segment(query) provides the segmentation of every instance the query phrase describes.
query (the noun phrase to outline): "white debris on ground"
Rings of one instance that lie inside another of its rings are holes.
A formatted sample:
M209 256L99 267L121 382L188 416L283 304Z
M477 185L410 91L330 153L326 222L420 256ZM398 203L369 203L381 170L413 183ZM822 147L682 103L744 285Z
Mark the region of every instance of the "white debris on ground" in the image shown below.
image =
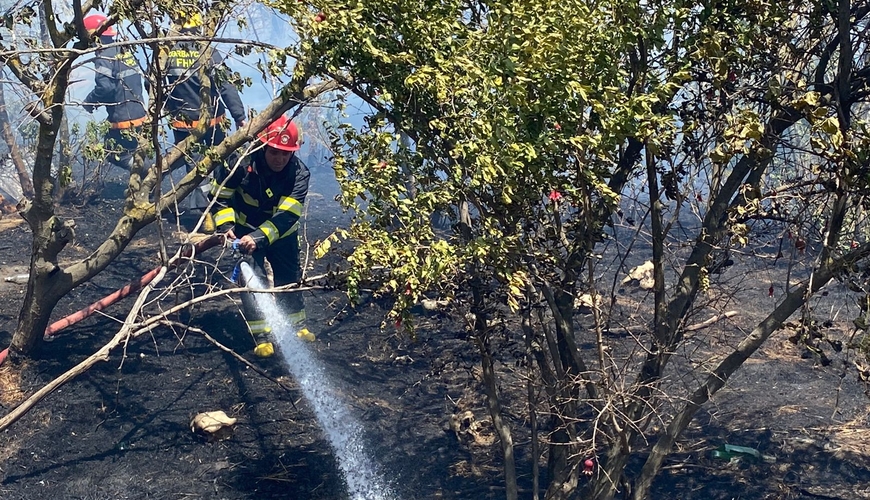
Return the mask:
M626 278L621 283L640 287L641 289L648 290L652 289L654 285L654 277L653 275L654 265L651 261L647 261L642 264L632 269Z
M223 439L228 437L232 432L232 427L236 424L237 419L229 416L222 410L199 413L191 420L191 431L194 432L204 433L213 439Z

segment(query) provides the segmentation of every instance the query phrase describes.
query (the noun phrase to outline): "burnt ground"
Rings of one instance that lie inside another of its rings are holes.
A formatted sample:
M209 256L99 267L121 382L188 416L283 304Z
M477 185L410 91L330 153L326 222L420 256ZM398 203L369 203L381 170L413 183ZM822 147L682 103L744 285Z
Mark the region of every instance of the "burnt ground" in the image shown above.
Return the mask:
M160 328L131 342L44 400L0 436L0 499L266 499L347 499L338 462L295 381L280 364L254 361L250 341L234 300L224 297L197 307L182 318L260 366L287 388L249 368L195 332ZM870 426L867 396L851 365L854 354L836 353L827 367L787 340L788 330L778 333L700 413L657 482L652 498L709 499L870 498ZM451 416L470 410L479 421L487 421L474 348L465 338L462 325L440 314L419 316L418 338L413 342L391 326L381 329L384 305L372 300L351 308L339 291L317 290L305 295L309 322L318 339L309 346L334 382L336 394L361 423L373 463L380 467L402 499L470 499L503 498L497 446L482 430L477 443L459 438L449 427ZM132 300L128 299L67 329L43 347L38 359L23 366L19 379L4 366L0 416L22 398L93 353L112 337ZM54 311L57 319L102 297L156 266L156 229L148 227L121 258L91 282L78 288ZM738 307L742 315L716 327L716 333L686 347L714 357L743 334L740 326L765 313L767 282L749 282L731 308ZM95 247L107 230L120 201L109 194L81 206L62 209L78 222L77 242L63 254L75 259ZM311 242L323 237L345 220L332 201L334 187L315 175L305 232ZM0 241L0 271L4 277L26 271L30 234L24 224L3 226ZM220 409L239 420L230 437L211 441L190 431L190 421L197 413ZM0 284L0 345L8 346L25 285L4 282ZM775 458L775 463L746 460L729 462L712 458L709 452L724 443L754 447ZM517 396L505 395L507 420L516 428L525 426L524 386L516 382ZM530 498L530 461L527 435L517 432L517 453L524 498ZM521 379L509 353L499 369L506 381ZM519 332L508 327L507 354L522 346ZM327 263L314 260L308 275L324 272ZM624 290L625 301L641 300L644 292ZM214 259L219 252L212 250L203 259ZM674 385L693 381L674 378Z

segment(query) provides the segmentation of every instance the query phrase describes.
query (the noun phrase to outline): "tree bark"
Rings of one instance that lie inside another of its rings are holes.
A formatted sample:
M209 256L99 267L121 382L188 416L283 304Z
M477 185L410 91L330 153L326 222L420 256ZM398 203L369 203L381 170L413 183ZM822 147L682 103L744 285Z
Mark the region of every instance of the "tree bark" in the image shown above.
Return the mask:
M31 264L27 290L11 345L11 352L29 353L37 350L42 340L42 333L48 324L51 312L61 296L55 296L53 291L61 289L51 282L58 280L58 254L74 235L72 223L64 223L54 215L52 166L58 131L63 115L63 97L67 88L71 64L68 59L58 67L55 80L49 84L42 96L42 109L33 170L34 192L32 203L27 203L22 213L33 233Z
M514 448L511 431L509 426L502 417L502 409L498 393L496 377L494 367L494 361L486 340L486 331L476 331L477 342L481 355L482 376L487 397L487 406L495 429L499 436L504 459L504 472L507 500L518 500L518 491Z
M534 377L534 372L533 367L535 362L533 341L534 331L531 325L531 316L529 308L522 311L522 327L525 339L527 371L527 400L529 415L529 423L531 438L532 476L532 500L539 500L539 439L537 421L537 401L535 396ZM531 304L531 298L527 300Z
M507 500L518 500L518 491L514 447L511 432L509 427L502 417L502 409L498 393L498 386L494 366L494 362L488 343L488 330L485 303L479 280L473 278L471 284L473 300L471 311L474 317L473 326L474 338L481 355L481 366L487 405L494 428L499 436L503 454L503 467Z
M0 132L10 152L10 157L17 174L24 198L32 198L34 195L34 189L32 181L18 145L17 138L10 123L5 98L5 92L2 85L0 85ZM0 70L4 66L0 63Z
M586 390L587 394L593 405L598 405L599 392L589 376L589 371L577 345L573 325L573 294L565 293L564 289L573 289L575 281L573 272L567 272L561 283L562 289L555 289L546 283L540 286L554 320L555 338L548 341L551 356L555 364L559 363L563 367L558 374L557 397L552 399L553 427L549 449L548 467L550 472L550 483L545 494L546 500L561 500L572 498L579 484L579 471L575 438L577 434L574 428L579 417L579 404L582 385Z

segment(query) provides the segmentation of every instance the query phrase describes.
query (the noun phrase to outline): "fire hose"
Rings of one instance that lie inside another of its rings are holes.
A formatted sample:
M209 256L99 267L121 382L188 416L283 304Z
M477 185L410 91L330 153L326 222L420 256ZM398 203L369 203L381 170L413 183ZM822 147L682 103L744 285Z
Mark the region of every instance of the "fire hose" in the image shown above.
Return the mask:
M162 266L159 266L121 288L84 308L50 324L44 332L44 337L49 337L70 326L85 319L95 312L102 310L144 287L159 273ZM182 250L178 258L172 259L168 265L172 268L176 267L189 258L224 242L226 237L221 234L214 234L193 244L185 246ZM0 351L0 366L8 355L9 348Z

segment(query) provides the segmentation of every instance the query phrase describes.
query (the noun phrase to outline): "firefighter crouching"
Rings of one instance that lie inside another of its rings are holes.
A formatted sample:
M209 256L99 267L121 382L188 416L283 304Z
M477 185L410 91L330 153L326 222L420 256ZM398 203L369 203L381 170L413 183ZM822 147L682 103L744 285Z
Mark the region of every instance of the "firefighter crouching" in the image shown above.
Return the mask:
M247 261L265 284L264 258L271 264L275 287L299 282L301 275L298 230L310 178L309 169L294 155L300 146L299 133L295 124L282 115L257 137L265 146L244 159L232 175L225 164L216 170L212 190L214 201L212 212L218 231L225 231L229 239L238 239L239 251L250 256ZM242 294L243 310L248 328L255 341L254 354L259 357L268 357L274 354L276 347L271 327L256 306L253 294ZM300 292L277 293L276 301L300 337L307 340L314 340L313 336L305 327L304 303Z
M97 50L94 62L95 68L95 87L84 100L83 108L91 114L98 106L105 106L110 127L105 136L105 146L108 152L108 160L119 167L130 169L132 158L138 146L138 142L146 114L143 102L142 80L135 57L129 49L111 46L117 33L113 25L104 30L99 38L99 43L106 46ZM106 15L94 14L82 19L85 27L91 35L107 21Z

